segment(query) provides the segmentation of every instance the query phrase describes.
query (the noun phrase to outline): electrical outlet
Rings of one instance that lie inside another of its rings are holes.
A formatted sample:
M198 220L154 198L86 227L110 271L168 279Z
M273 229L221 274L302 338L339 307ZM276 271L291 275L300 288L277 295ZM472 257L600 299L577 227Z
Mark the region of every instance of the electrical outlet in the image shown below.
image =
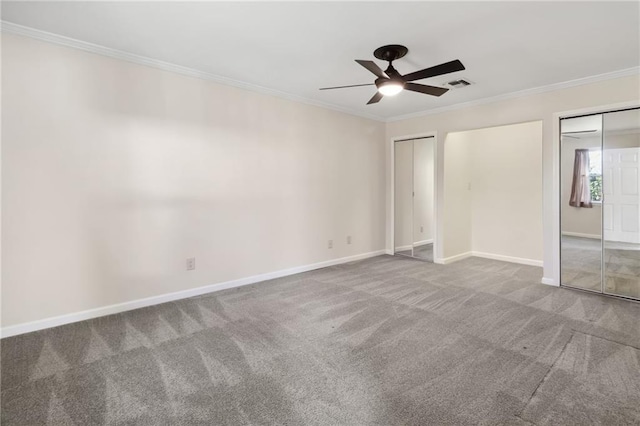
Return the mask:
M333 240L328 240L328 248L331 249L333 248Z
M351 244L352 242L352 238L351 236L347 236L346 242L348 243L346 244Z
M424 228L422 225L420 228L420 232L423 233L424 232Z
M195 258L188 258L186 261L186 269L189 270L195 270Z

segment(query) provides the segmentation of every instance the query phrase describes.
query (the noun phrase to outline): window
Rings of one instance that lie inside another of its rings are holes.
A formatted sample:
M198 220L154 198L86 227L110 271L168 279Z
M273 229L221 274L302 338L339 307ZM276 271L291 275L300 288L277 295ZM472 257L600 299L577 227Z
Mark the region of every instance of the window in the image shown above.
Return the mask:
M602 201L602 163L601 150L589 150L589 177L590 187L591 201L598 203Z

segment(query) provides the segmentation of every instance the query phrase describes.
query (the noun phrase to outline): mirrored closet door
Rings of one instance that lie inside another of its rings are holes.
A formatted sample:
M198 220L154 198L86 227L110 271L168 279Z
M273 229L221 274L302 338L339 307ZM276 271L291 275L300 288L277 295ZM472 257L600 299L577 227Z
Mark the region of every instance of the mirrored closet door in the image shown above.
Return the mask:
M395 141L394 146L394 240L395 254L412 257L428 261L433 261L434 212L435 175L434 158L435 152L434 137Z
M602 114L561 120L561 232L561 283L564 285L598 292L602 292L602 222L601 185Z
M640 148L640 109L636 109L603 115L602 187L603 245L603 281L605 293L636 299L640 299Z
M636 109L563 119L561 124L561 285L629 298L640 299L640 109Z

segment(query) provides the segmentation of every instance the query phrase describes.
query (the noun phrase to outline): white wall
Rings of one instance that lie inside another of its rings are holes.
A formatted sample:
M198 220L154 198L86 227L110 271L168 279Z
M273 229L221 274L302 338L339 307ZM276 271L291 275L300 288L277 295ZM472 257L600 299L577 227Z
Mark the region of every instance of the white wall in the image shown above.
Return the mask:
M441 234L446 240L447 253L451 253L448 257L466 254L472 250L471 243L471 235L472 231L471 224L472 204L470 188L472 179L471 158L472 153L466 133L461 132L448 134L444 146L444 156L446 163L443 176L444 196L439 201L436 207L444 213L439 217L443 218L442 224L445 231ZM447 207L443 209L443 203L446 203ZM435 246L441 246L437 240Z
M601 81L547 92L507 99L470 107L391 122L387 124L387 153L392 139L404 136L429 132L438 132L436 204L437 215L435 256L437 260L459 254L464 250L464 243L457 240L457 234L444 233L445 220L450 222L455 219L445 217L444 205L445 193L445 168L451 165L445 165L445 140L449 132L470 130L539 120L543 121L543 219L544 275L548 280L555 276L554 257L558 249L554 243L554 227L557 227L557 213L554 206L558 203L554 190L559 187L559 176L554 173L554 137L553 114L560 112L620 103L638 100L640 91L640 78L636 75ZM387 208L389 213L391 207L391 175L387 174ZM391 247L391 227L388 221L387 234L387 247ZM462 218L461 227L466 219Z
M384 249L385 181L384 124L353 116L149 68L17 36L2 36L2 225L2 321L4 327L22 323L317 262ZM185 258L196 257L196 271L185 271ZM346 245L346 235L353 236L353 245ZM327 240L334 239L334 249L327 249Z
M542 194L542 123L537 121L528 123L497 127L467 132L471 145L471 205L472 251L475 252L541 262L543 257Z

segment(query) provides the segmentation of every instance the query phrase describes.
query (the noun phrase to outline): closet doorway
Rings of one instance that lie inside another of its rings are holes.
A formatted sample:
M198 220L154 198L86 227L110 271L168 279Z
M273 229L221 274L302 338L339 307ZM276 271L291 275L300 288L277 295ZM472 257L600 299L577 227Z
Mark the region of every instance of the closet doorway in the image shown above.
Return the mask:
M560 124L561 142L561 240L561 285L601 293L640 300L640 107L624 110L562 119Z
M435 187L435 137L429 136L394 141L394 254L432 262L434 258L434 245L435 223L434 219Z

